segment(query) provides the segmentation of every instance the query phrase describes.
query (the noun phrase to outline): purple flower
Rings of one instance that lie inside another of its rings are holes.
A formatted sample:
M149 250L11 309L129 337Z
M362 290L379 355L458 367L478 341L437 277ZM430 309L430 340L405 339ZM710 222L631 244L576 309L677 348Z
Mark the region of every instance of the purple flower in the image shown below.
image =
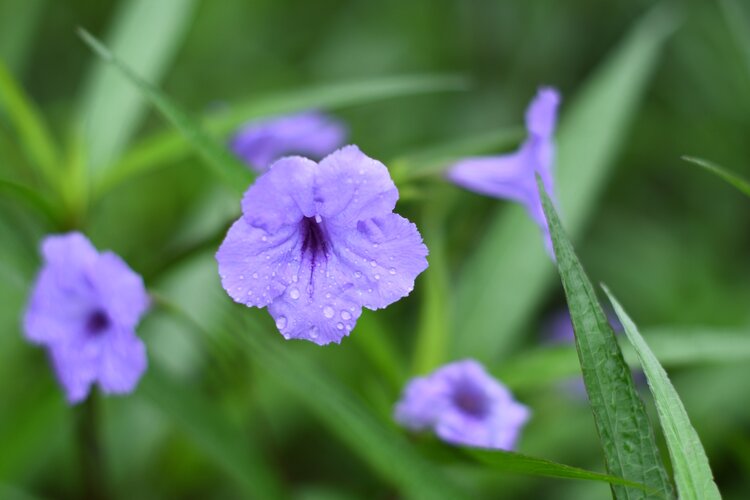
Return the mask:
M514 400L509 390L486 372L482 365L473 360L463 360L443 366L428 376L411 379L395 409L395 419L402 425L414 431L432 429L440 439L453 444L509 450L513 449L522 428L530 416L528 408Z
M48 350L58 379L64 388L69 403L78 403L86 398L93 383L97 382L106 394L119 394L132 392L146 368L147 362L144 344L135 334L135 328L149 304L149 299L140 276L131 270L121 258L112 252L98 253L85 236L76 232L46 237L42 245L44 264L36 279L24 319L25 336L31 342L45 346Z
M318 160L345 144L347 130L343 123L330 116L318 111L307 111L248 123L238 131L232 140L230 146L233 152L260 172L265 172L273 162L282 157L292 155L300 155Z
M352 330L363 306L369 309L383 308L410 293L415 279L427 266L427 250L415 225L393 212L399 194L383 164L366 156L355 146L346 146L317 163L303 157L287 157L279 160L246 191L242 203L243 216L233 224L216 255L223 287L235 301L253 307L267 307L284 338L306 339L320 345L338 342Z
M540 89L526 111L527 138L517 151L503 155L466 158L451 166L446 176L453 182L465 188L489 196L511 200L524 205L530 215L543 231L548 251L552 251L551 240L538 191L535 174L540 174L546 190L552 196L554 192L553 174L554 150L553 138L556 122L557 110L560 100L559 94L555 89L546 87Z

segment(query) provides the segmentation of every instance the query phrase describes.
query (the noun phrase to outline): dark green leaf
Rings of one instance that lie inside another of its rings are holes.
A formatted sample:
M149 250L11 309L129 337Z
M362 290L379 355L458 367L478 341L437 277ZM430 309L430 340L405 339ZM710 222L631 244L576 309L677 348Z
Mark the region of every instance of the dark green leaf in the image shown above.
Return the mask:
M708 459L696 431L692 426L682 401L671 383L667 374L650 348L638 331L634 323L608 289L604 288L628 338L634 347L647 378L656 406L671 458L678 495L681 500L705 500L722 498L714 481Z
M655 441L654 434L643 404L636 391L630 373L612 329L599 303L594 290L564 232L556 211L543 187L541 180L537 179L546 218L548 222L559 272L564 288L575 333L576 344L584 381L603 449L608 472L613 475L644 484L659 494L649 494L623 486L612 486L614 496L620 499L673 497L672 489Z

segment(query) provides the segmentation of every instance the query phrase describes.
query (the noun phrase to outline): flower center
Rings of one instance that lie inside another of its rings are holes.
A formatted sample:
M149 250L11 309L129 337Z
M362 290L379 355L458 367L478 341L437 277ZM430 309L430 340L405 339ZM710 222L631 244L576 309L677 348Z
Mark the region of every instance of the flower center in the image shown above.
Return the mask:
M92 336L97 336L101 334L109 328L111 324L109 316L102 309L98 309L89 314L85 327L87 333Z
M468 415L477 418L482 418L486 416L489 411L489 403L486 396L483 391L479 388L469 384L462 384L454 391L452 399L454 405Z
M327 241L321 225L321 220L319 216L314 217L304 217L301 222L301 231L303 238L302 249L302 253L310 253L313 266L315 265L316 257L320 255L325 256L327 249Z

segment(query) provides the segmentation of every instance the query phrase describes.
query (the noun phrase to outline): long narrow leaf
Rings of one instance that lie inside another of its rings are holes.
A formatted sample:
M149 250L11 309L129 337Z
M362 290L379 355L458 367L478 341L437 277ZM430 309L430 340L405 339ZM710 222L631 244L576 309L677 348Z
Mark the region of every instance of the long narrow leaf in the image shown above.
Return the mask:
M150 366L148 374L140 384L139 394L145 397L155 407L159 409L181 428L192 441L218 465L234 478L248 496L252 498L274 499L283 497L279 483L273 471L266 465L255 444L243 439L243 432L229 424L227 420L211 410L216 406L209 401L205 401L193 391L187 390L156 366Z
M317 86L256 97L232 106L229 112L205 120L205 130L222 140L231 131L249 119L310 109L333 108L369 103L391 98L425 93L462 90L466 88L466 79L451 75L405 75ZM182 134L168 131L146 139L105 172L95 189L99 196L125 180L142 173L186 158L193 149Z
M25 152L34 167L39 170L45 181L54 186L57 180L59 166L58 162L59 156L44 120L34 104L18 82L13 77L1 59L0 61L0 106L6 113L16 130Z
M634 323L608 289L603 287L623 327L639 358L655 401L660 421L671 457L677 491L681 500L709 500L722 498L714 481L708 459L696 431L692 426L686 411L666 372L639 332Z
M576 345L586 388L603 448L607 470L610 474L644 484L659 494L648 495L628 487L612 486L614 496L619 499L672 497L672 489L655 441L654 434L643 404L634 387L629 368L625 362L614 333L597 299L595 292L562 228L561 222L539 178L538 185L542 198L545 216L548 222L559 272L564 288L575 333Z
M184 137L188 142L203 158L221 180L238 193L243 192L252 178L250 171L246 168L223 147L203 131L199 125L175 104L155 87L143 80L137 75L125 64L116 57L94 37L84 30L79 30L79 35L98 55L118 69L121 75L157 108L162 114Z
M682 159L696 165L701 167L717 176L733 186L747 196L750 196L750 182L749 182L733 172L710 161L699 158L687 156L683 156Z
M557 186L562 212L573 237L580 233L593 211L597 197L605 185L610 167L627 135L628 127L641 101L666 39L674 27L675 15L661 5L644 17L604 62L594 72L573 101L563 103L561 124L558 136L558 153ZM519 341L524 325L544 297L544 292L552 282L552 269L538 230L519 206L499 208L487 227L477 249L466 263L458 284L454 329L463 333L454 343L456 355L491 360L508 353Z
M144 81L155 83L160 80L174 56L186 31L194 10L195 0L129 0L121 2L114 18L113 25L106 39L109 47ZM85 86L79 112L85 125L86 153L91 168L96 172L109 164L119 155L130 139L144 115L146 109L144 100L139 90L121 78L113 68L104 61L96 60Z

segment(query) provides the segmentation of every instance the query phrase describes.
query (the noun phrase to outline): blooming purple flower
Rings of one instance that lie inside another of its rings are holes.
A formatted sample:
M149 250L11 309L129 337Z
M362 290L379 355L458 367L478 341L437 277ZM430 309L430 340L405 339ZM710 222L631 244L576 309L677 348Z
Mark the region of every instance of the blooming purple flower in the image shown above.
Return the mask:
M427 266L427 250L415 225L393 212L399 194L383 164L366 156L355 146L346 146L317 163L302 157L281 158L246 191L242 203L243 216L233 224L216 255L223 287L235 301L253 307L267 307L284 338L306 339L320 345L338 342L352 330L364 307L371 309L383 308L410 293L415 279Z
M265 172L272 163L283 156L300 155L318 160L344 145L348 130L343 123L330 116L318 111L308 111L248 123L237 132L230 144L231 149L241 158L260 172Z
M508 450L513 449L523 426L531 415L528 408L514 400L509 390L486 372L482 365L473 360L463 360L443 366L428 376L411 379L395 409L395 419L402 425L414 431L432 429L440 439L453 444Z
M97 382L106 394L119 394L132 392L146 368L147 362L144 344L135 334L135 328L149 304L149 299L140 276L131 270L121 258L112 252L99 253L82 234L75 232L45 237L42 246L44 264L36 279L24 319L25 337L32 342L45 346L48 350L58 379L62 385L71 404L85 400L93 383Z
M552 252L552 245L537 186L535 174L539 174L548 193L553 197L554 187L552 171L554 160L554 144L553 139L560 97L559 93L553 88L544 87L540 89L526 111L527 138L517 151L503 155L466 158L451 166L446 176L453 182L465 188L489 196L511 200L524 205L532 218L542 229L548 250Z

